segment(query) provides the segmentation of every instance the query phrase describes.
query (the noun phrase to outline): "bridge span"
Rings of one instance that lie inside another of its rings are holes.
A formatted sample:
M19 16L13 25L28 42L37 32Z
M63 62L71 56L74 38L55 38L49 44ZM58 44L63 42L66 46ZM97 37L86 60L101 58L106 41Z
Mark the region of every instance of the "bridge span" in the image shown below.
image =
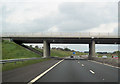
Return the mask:
M10 40L11 42L11 40L19 44L26 43L43 43L44 45L44 51L43 53L44 57L49 57L50 55L50 44L89 44L89 57L87 58L92 59L92 56L95 56L95 44L120 44L120 36L116 35L118 34L106 33L80 33L78 32L74 33L70 33L54 32L51 33L49 32L42 33L44 32L40 33L3 33L2 35L2 39Z

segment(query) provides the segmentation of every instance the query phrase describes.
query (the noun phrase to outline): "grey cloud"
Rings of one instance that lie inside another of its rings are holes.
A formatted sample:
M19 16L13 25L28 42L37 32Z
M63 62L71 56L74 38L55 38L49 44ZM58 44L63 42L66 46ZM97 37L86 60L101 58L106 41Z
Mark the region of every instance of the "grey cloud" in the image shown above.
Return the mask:
M5 33L6 31L10 32L14 31L19 32L17 31L26 32L42 32L46 31L50 28L54 26L58 27L61 33L62 32L69 32L84 31L88 29L93 29L91 28L97 27L101 24L104 24L113 22L117 22L117 9L115 3L110 3L105 5L105 7L101 4L103 3L81 3L77 2L75 3L71 2L68 2L60 4L58 10L59 8L59 13L55 16L48 15L48 16L42 18L38 18L34 20L26 22L28 23L18 24L11 24L4 22L5 26L6 25L4 29L3 30ZM9 12L11 13L11 11L7 11L7 17L9 14Z
M42 24L38 23L29 22L27 23L20 25L22 24L12 24L6 23L8 24L4 23L3 33L4 32L38 32L45 31L48 26L41 23Z
M115 28L113 32L114 34L118 34L119 30L118 28L119 27Z
M99 3L100 4L96 3L64 3L59 6L60 12L62 14L66 17L63 18L65 18L64 22L61 22L65 24L63 25L64 24L59 24L59 26L61 29L61 30L65 31L63 30L73 31L77 30L81 31L79 30L84 30L96 27L100 25L100 24L104 24L112 22L117 22L117 9L115 3L111 3L106 5L105 6L104 8L101 2L101 4Z

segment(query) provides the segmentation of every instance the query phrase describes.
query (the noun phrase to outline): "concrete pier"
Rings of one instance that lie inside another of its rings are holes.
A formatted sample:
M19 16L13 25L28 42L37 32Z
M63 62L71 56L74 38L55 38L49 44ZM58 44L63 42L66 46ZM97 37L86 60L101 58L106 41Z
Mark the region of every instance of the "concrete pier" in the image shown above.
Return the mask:
M92 59L91 52L91 44L89 44L89 52L88 59L91 60Z
M50 43L46 40L44 40L43 43L44 47L43 52L43 56L44 58L48 58L50 55Z
M89 54L88 59L91 60L93 56L94 58L95 56L95 43L94 39L92 39L90 44L89 45Z

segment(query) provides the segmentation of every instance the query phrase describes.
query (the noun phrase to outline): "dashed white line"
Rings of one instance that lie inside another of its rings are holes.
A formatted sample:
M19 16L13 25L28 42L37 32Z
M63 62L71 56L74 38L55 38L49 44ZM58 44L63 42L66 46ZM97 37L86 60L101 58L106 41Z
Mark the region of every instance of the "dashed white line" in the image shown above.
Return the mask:
M95 74L95 72L91 70L88 70L93 74Z
M39 75L28 83L28 84L32 84L33 83L39 79L52 69L64 60L65 59L61 60L51 67L47 70L41 74Z
M84 67L84 64L81 65Z

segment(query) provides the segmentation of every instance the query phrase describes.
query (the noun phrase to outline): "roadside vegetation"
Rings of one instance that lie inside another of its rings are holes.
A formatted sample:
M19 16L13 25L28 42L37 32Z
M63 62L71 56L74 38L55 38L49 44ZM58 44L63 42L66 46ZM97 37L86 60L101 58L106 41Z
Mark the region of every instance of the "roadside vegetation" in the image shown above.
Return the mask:
M53 49L51 49L51 56L56 57L56 56L59 57L64 57L72 55L72 52L70 51L65 51Z
M51 56L54 57L65 57L73 55L73 52L76 52L75 55L80 55L78 56L82 55L86 55L86 53L81 52L77 52L69 49L67 48L63 49L59 48L58 49L56 48L52 48L51 51ZM38 48L34 48L37 50L41 52L42 53L43 53L43 49Z
M38 57L42 57L41 56L24 48L21 46L13 42L10 42L6 40L2 40L2 59L11 59L24 58Z

